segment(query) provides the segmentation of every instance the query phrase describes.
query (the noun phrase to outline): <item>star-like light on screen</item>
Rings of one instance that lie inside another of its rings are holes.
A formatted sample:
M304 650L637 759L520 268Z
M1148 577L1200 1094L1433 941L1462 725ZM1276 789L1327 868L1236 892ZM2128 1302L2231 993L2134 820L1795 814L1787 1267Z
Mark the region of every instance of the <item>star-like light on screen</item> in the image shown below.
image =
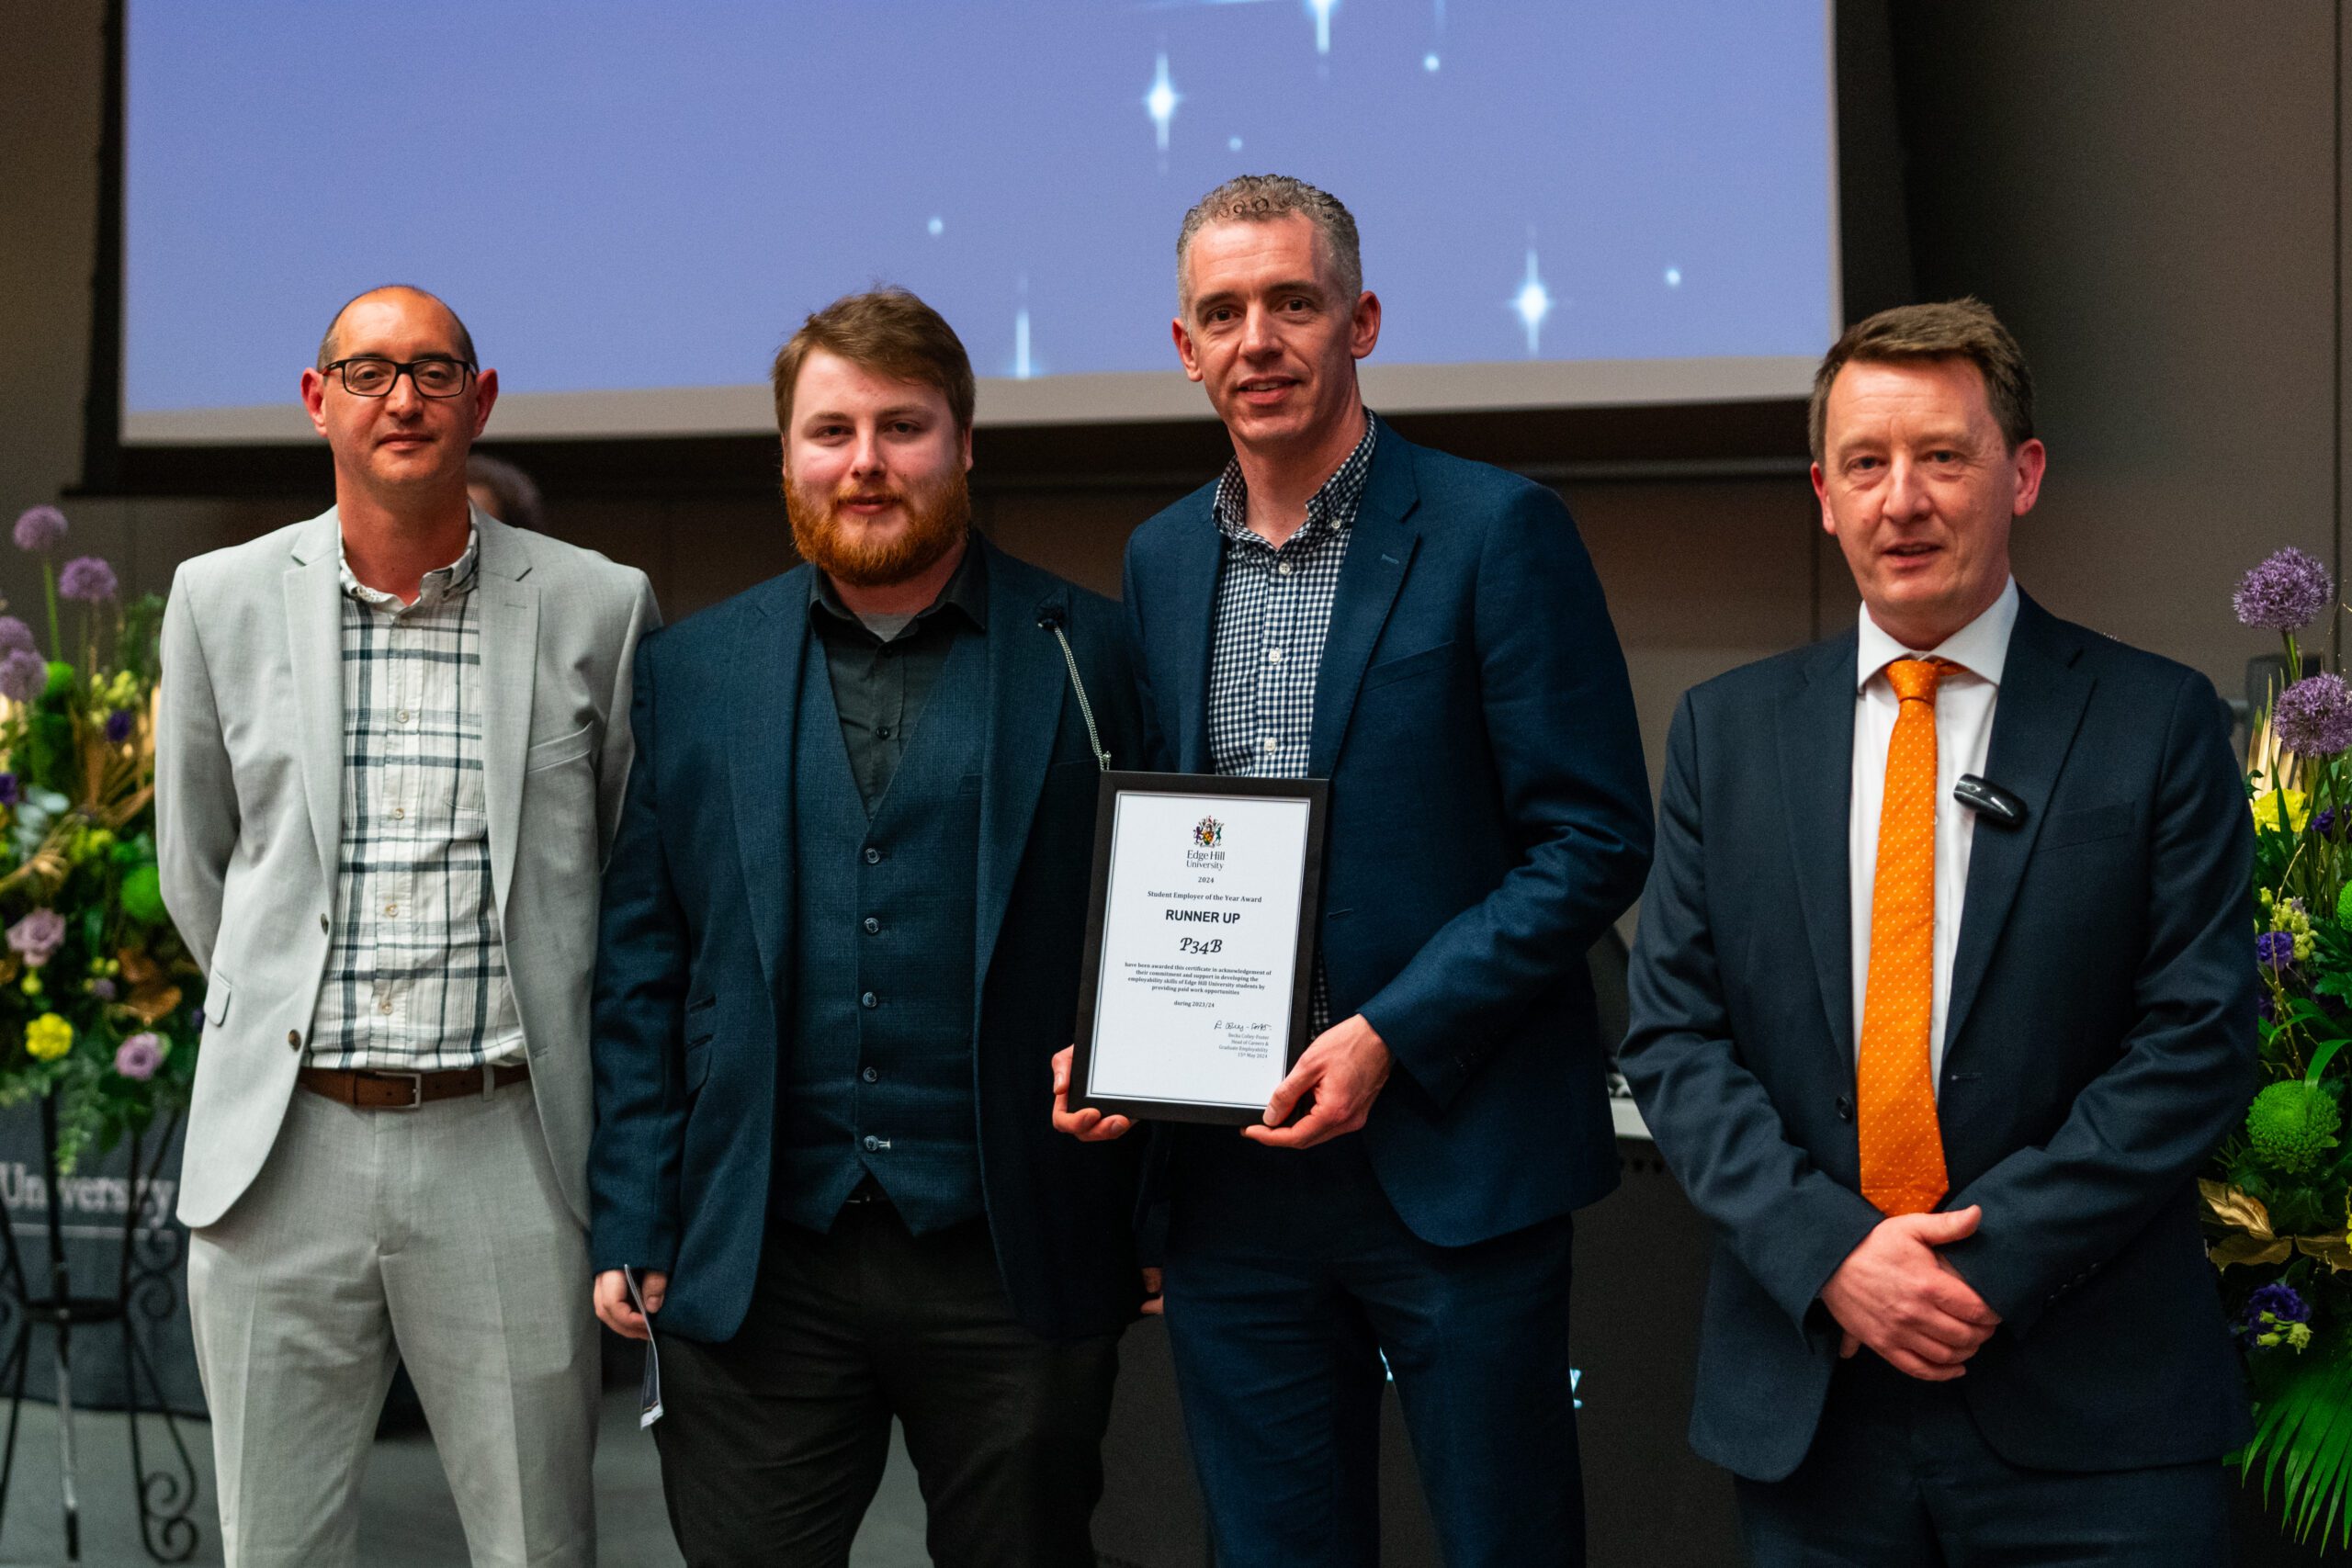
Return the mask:
M1155 126L1158 150L1161 156L1163 164L1170 147L1170 130L1174 112L1183 97L1174 87L1170 75L1168 57L1164 51L1158 55L1154 81L1142 101Z
M1526 333L1528 357L1540 357L1540 333L1543 322L1554 309L1554 300L1540 275L1537 252L1532 235L1525 257L1526 266L1524 279L1509 304L1521 319Z
M1339 0L1305 0L1306 7L1315 20L1317 55L1329 55L1330 49L1330 16L1339 5Z

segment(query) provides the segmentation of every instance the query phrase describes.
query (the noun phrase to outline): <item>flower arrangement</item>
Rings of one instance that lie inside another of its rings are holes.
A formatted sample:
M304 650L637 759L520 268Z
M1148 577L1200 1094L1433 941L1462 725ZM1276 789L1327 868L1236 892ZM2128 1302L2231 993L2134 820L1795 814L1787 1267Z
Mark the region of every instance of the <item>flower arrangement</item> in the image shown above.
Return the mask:
M41 559L49 651L22 619L0 614L0 1107L51 1096L57 1114L56 1165L70 1172L82 1154L146 1129L159 1111L185 1109L193 1077L203 983L163 908L153 841L153 709L162 600L150 594L125 604L112 567L93 556L55 563L69 525L57 508L36 505L16 520L13 542ZM79 606L70 645L61 600Z

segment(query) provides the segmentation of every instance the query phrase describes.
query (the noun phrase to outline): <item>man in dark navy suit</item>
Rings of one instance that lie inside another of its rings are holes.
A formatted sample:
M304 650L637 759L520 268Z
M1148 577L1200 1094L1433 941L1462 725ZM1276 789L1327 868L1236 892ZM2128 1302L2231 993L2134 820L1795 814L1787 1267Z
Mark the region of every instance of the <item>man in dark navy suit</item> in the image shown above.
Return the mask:
M1125 597L1152 765L1188 772L1331 780L1312 1041L1251 1128L1169 1128L1164 1303L1187 1427L1221 1567L1376 1564L1376 1433L1385 1361L1396 1379L1445 1558L1453 1568L1539 1568L1583 1562L1583 1516L1567 1350L1570 1213L1614 1187L1617 1168L1586 951L1627 907L1648 862L1648 792L1625 670L1595 573L1557 495L1523 479L1413 446L1363 409L1354 367L1378 340L1380 302L1363 288L1355 222L1336 199L1296 180L1258 175L1221 186L1188 214L1180 235L1176 350L1227 425L1236 455L1222 478L1144 524L1128 548ZM1117 1136L1125 1119L1059 1110L1057 1122L1083 1138Z
M2255 1008L2248 815L2217 696L2202 675L2056 619L2018 591L2009 572L2010 525L2035 504L2046 459L2018 344L1984 306L1968 301L1888 310L1848 331L1820 367L1812 403L1813 483L1863 599L1855 631L1716 679L1687 694L1671 728L1657 862L1642 908L1623 1064L1661 1151L1719 1236L1705 1305L1691 1443L1734 1473L1757 1564L2218 1563L2227 1559L2222 1455L2248 1435L2244 1401L2196 1216L2194 1174L2253 1089Z
M1139 724L1114 605L998 551L968 529L974 376L953 330L909 293L849 296L812 316L778 355L774 374L787 507L805 565L680 625L639 653L632 719L639 748L606 877L594 1018L597 1120L590 1166L597 1311L618 1333L645 1337L623 1270L636 1269L660 1342L667 1415L655 1426L672 1523L690 1564L842 1565L882 1472L896 1415L929 1505L931 1560L961 1568L1088 1568L1118 1336L1142 1298L1131 1235L1136 1154L1057 1137L1044 1113L1053 1055L1073 1030L1099 768L1140 758Z

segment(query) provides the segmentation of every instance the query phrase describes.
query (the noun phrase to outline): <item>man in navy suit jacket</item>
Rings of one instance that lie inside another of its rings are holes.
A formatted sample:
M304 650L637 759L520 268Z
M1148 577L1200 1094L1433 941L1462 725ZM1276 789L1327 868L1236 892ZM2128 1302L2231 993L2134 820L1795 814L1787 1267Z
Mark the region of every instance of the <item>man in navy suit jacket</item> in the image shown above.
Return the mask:
M589 1170L598 1313L619 1333L646 1336L622 1271L638 1270L661 1338L666 1415L655 1428L673 1525L694 1564L843 1563L900 1419L930 1508L930 1554L942 1565L1094 1568L1090 1535L1119 1335L1142 1298L1131 1235L1135 1153L1057 1138L1043 1112L1054 1054L1073 1030L1100 767L1140 756L1139 725L1114 605L998 551L967 529L973 375L952 330L911 294L884 290L835 301L788 342L775 369L787 502L805 565L681 624L639 651L632 721L638 750L607 872L593 1019L597 1114Z
M1124 592L1153 765L1182 771L1331 780L1313 1041L1251 1128L1171 1128L1164 1303L1190 1438L1222 1566L1376 1563L1375 1438L1385 1359L1396 1382L1448 1563L1526 1568L1582 1562L1583 1525L1567 1351L1570 1212L1608 1193L1618 1175L1586 951L1627 907L1648 860L1648 793L1624 666L1594 572L1557 495L1520 478L1413 446L1363 409L1354 369L1378 335L1379 301L1363 288L1354 221L1335 199L1294 179L1233 180L1193 209L1180 236L1177 350L1227 425L1237 456L1224 477L1146 523L1129 544ZM1125 1122L1087 1109L1057 1121L1085 1138L1118 1134Z
M1850 330L1823 363L1813 400L1814 484L1864 601L1856 631L1727 674L1688 694L1672 724L1657 861L1642 909L1623 1065L1664 1156L1719 1235L1704 1310L1692 1445L1733 1472L1759 1564L2208 1563L2227 1558L2221 1455L2248 1435L2243 1398L2196 1216L2194 1174L2251 1092L2256 1033L2248 815L2216 694L2202 675L2054 618L2018 591L2009 572L2010 524L2034 504L2044 464L2023 356L1988 310L1970 301L1890 310ZM1874 933L1894 932L1881 822L1898 822L1897 664L1941 658L1922 713L1932 764L1934 913L1916 949L1933 1005L1907 1041L1941 1189L1883 1207L1867 1197L1894 1031L1871 993L1904 984L1894 964L1871 964ZM1963 774L1986 782L1974 808L1953 796Z

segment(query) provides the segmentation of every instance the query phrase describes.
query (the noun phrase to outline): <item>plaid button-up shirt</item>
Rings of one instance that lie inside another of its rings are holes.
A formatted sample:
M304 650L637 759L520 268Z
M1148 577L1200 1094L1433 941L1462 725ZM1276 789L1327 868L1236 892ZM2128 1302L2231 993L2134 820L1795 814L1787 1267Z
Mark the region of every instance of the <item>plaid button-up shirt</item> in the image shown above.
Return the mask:
M406 1071L469 1067L520 1055L524 1038L506 974L492 880L485 808L479 618L475 600L479 539L471 536L458 561L426 575L413 605L366 587L343 565L342 642L344 748L335 927L309 1051L310 1065L335 1068Z
M1366 410L1366 431L1354 449L1307 502L1307 521L1277 548L1248 528L1246 485L1238 460L1228 463L1217 489L1213 510L1224 542L1222 565L1213 613L1215 628L1209 677L1208 737L1213 771L1219 774L1277 778L1306 778L1317 673L1330 624L1342 568L1374 451L1379 422ZM1319 961L1314 977L1311 1026L1318 1033L1330 1023L1328 985Z

